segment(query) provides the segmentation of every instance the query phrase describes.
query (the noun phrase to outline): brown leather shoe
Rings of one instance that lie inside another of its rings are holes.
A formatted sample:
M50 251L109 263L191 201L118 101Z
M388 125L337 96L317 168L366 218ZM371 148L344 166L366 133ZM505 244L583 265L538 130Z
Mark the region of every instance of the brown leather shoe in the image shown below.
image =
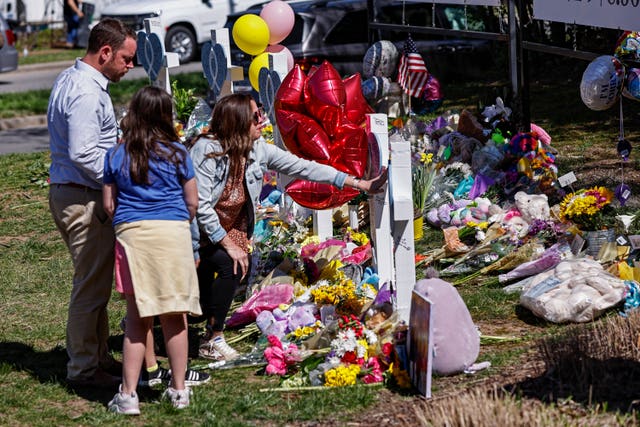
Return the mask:
M73 387L84 387L107 388L113 388L120 384L121 380L121 376L115 376L108 373L101 369L97 369L92 376L88 377L72 378L67 378L67 384Z

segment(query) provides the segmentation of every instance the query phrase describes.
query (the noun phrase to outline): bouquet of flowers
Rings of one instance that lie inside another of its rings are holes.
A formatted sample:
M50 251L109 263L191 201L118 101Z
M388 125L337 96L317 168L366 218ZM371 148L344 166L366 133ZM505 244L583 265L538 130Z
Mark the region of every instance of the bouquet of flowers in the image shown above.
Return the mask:
M384 380L380 363L374 351L377 341L377 335L366 327L353 315L348 316L344 315L338 321L338 330L335 338L330 343L330 352L327 356L324 363L320 363L315 370L310 372L310 380L312 385L323 385L327 387L354 385L359 381L367 384L380 382Z
M564 221L570 221L583 231L592 231L604 229L609 227L613 218L612 214L614 211L610 204L614 196L612 192L604 187L593 187L588 189L582 189L576 192L566 195L560 204L560 218Z
M299 349L295 343L282 342L276 335L269 335L267 338L269 345L264 351L264 357L267 361L267 365L265 371L267 375L276 375L283 376L297 363L301 361L301 356L299 353Z
M412 171L412 187L414 211L414 218L419 218L423 216L428 196L437 172L437 165L433 160L433 153L421 153L414 156Z

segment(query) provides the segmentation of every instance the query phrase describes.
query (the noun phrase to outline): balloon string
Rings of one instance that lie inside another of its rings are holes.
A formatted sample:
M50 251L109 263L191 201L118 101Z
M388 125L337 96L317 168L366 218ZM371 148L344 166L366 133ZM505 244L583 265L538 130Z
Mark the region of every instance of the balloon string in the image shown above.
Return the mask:
M622 141L624 140L624 132L623 115L623 111L622 96L620 96L619 99L619 114L620 116L619 121L620 125L619 134L619 140ZM624 158L621 158L621 184L624 184L625 181L624 176Z
M402 3L402 25L407 25L405 15L405 1L403 0Z
M619 137L620 140L624 140L624 134L623 115L623 111L622 96L620 96L619 99L619 112L620 116L619 121L620 124Z
M619 123L620 123L619 138L620 141L624 140L624 127L623 120L624 122L623 115L623 105L622 96L620 96L619 99L619 116L620 114ZM621 158L621 183L624 184L624 159Z

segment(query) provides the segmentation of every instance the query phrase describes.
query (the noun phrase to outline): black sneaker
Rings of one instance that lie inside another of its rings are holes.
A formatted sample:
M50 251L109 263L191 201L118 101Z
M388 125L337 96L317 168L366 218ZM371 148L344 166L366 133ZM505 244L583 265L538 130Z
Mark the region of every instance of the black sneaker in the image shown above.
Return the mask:
M211 378L209 374L189 369L187 369L185 377L185 386L190 387L201 385L209 382Z
M159 366L155 371L149 372L145 369L142 370L139 380L138 385L142 387L152 387L158 385L162 383L170 383L171 375L170 371Z

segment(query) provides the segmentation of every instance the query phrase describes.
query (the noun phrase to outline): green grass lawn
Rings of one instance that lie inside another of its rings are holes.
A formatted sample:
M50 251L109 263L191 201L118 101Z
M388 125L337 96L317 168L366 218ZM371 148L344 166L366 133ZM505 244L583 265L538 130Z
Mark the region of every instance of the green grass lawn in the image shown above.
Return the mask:
M371 387L355 387L317 391L275 392L268 389L277 386L277 379L261 375L259 367L211 371L213 381L196 389L192 406L186 411L175 411L169 405L157 402L161 392L141 390L142 415L134 419L108 414L105 406L113 391L71 390L64 383L66 358L65 345L66 312L72 274L71 262L48 211L46 179L49 155L45 153L0 156L0 265L0 382L6 390L0 397L0 425L149 425L266 426L299 425L343 425L356 421L377 423L375 419L366 419L369 412L379 413L384 406L412 407L421 401L393 390ZM617 111L593 112L583 106L578 93L579 73L553 82L543 78L532 85L531 111L533 120L548 131L559 151L558 162L562 174L578 166L595 148L614 157L618 129ZM504 294L499 287L488 282L484 285L471 283L458 287L475 321L492 326L502 335L511 336L513 324L523 326L514 341L483 340L480 360L490 360L494 366L474 377L434 378L434 394L464 388L520 363L539 338L564 330L564 326L550 325L521 315L516 296ZM494 102L500 90L486 82L461 82L444 88L445 98L443 110L477 109ZM47 91L40 91L12 97L3 96L0 105L0 118L11 114L43 114L46 108ZM114 295L109 306L112 350L119 359L123 336L118 325L125 311L125 303ZM124 105L135 90L148 82L142 81L113 84L114 105ZM638 105L628 101L625 116L628 139L639 140ZM206 83L200 73L176 76L180 87L193 87L201 95ZM417 246L419 251L439 246L442 241L441 232L429 229ZM244 351L252 349L253 341L246 340L237 345ZM632 151L631 165L638 161L637 151ZM204 360L193 360L193 364L203 364Z

